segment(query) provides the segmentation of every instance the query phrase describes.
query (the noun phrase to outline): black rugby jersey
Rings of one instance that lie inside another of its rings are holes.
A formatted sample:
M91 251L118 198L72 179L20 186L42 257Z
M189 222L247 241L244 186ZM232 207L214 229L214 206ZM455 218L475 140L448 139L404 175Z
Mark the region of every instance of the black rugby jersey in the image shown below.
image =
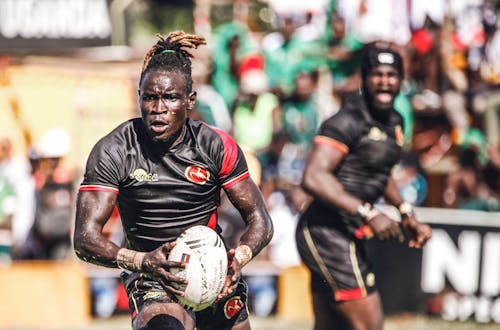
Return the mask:
M225 189L249 177L249 173L243 153L231 136L221 130L198 121L187 119L181 142L167 150L163 149L161 143L153 142L147 135L141 119L135 118L120 125L96 144L90 153L80 191L91 190L111 191L117 194L117 204L122 220L128 248L141 251L149 251L166 242L173 240L188 227L198 224L216 228L217 222L216 211L219 201L221 187Z
M341 151L346 155L335 171L335 175L346 191L364 201L374 203L383 195L392 167L400 160L403 142L402 117L392 109L386 124L375 120L370 114L361 96L356 96L337 113L323 122L318 133L314 138L314 142L328 145ZM341 214L352 233L362 224L361 219L355 221L341 211L316 199L309 207L308 213L321 222L331 222L332 211L336 214Z

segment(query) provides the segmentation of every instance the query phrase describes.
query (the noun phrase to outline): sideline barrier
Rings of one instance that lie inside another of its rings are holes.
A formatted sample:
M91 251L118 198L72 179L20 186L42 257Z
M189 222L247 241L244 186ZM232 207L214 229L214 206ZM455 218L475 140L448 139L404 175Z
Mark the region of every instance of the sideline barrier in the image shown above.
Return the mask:
M272 276L276 278L277 301L276 302L276 316L284 320L295 320L300 321L313 319L312 302L309 288L310 280L310 275L305 265L297 266L281 269L270 261L266 260L252 260L243 270L243 276Z
M63 329L74 326L81 326L87 324L91 319L91 312L90 293L87 276L82 268L74 262L28 261L17 261L8 266L0 269L0 290L1 294L0 313L0 329L12 329L18 327L43 328L52 328Z
M278 278L278 290L277 313L278 317L287 320L313 320L312 301L310 291L310 276L309 272L305 266L301 265L285 269L281 273Z
M427 223L433 228L433 236L423 250L411 249L405 244L382 242L372 238L369 243L369 252L373 260L385 313L389 315L408 312L434 315L445 320L456 321L474 321L480 323L500 323L500 213L481 211L418 207L415 211L420 221ZM304 265L283 270L276 273L278 281L277 315L281 318L291 320L307 319L312 320L313 316L309 285L309 273ZM270 266L265 264L255 264L252 270L257 274ZM399 214L395 208L383 206L382 210L397 217Z
M440 317L445 320L456 321L472 320L479 323L500 322L500 212L489 212L468 210L433 208L416 208L416 213L419 220L429 224L433 230L433 236L422 250L410 249L406 244L386 243L375 240L370 241L370 253L373 259L384 309L387 314L406 312L426 313Z

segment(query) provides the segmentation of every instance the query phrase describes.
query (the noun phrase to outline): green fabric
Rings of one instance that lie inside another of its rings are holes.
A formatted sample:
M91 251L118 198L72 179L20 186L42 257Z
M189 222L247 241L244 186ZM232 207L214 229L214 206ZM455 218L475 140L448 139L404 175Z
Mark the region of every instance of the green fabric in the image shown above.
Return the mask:
M315 108L315 103L312 97L310 99L304 102L295 102L289 101L284 103L282 107L283 109L283 129L288 134L290 142L301 145L306 148L310 146L313 138L316 133L316 130L318 122L317 114Z
M234 135L235 139L238 143L257 151L266 147L271 143L273 128L272 114L273 110L278 104L278 100L276 96L270 93L265 93L258 97L255 107L252 111L247 103L243 103L236 107L233 117L234 131Z
M483 165L487 164L489 160L487 140L485 135L478 129L474 128L469 128L460 142L459 146L463 149L471 148L472 147L477 149L477 153L478 161Z
M9 211L7 205L12 198L14 198L15 194L14 189L11 184L10 185L7 181L0 179L0 224L1 224L5 221L6 221L8 216L11 215L10 210Z
M240 40L239 44L240 46L237 57L240 58L252 52L257 51L257 47L251 38L247 27L237 22L229 22L218 27L214 32L213 49L214 69L211 81L212 85L215 89L223 98L228 108L232 107L233 103L237 96L239 85L238 80L230 72L230 55L228 49L228 43L234 36L238 36Z
M361 62L361 51L364 45L356 36L347 29L343 38L334 35L332 27L332 21L337 4L337 0L330 0L327 9L327 19L325 23L325 28L321 37L321 41L325 49L325 53L328 53L329 48L339 47L353 53L347 59L341 60L330 57L326 58L326 63L331 73L333 81L335 86L343 86L352 75L360 68Z
M196 111L200 113L199 114L202 120L208 124L214 126L216 126L216 122L213 114L210 105L203 101L197 98L195 108L196 106Z
M332 58L328 58L326 62L330 70L334 81L336 85L342 85L348 77L352 76L361 66L361 50L364 44L351 34L347 34L343 39L338 41L338 46L342 47L345 49L353 52L353 55L348 58L344 60L339 60ZM335 44L330 44L331 47L336 46Z
M403 132L405 144L411 143L413 136L414 125L413 110L411 102L407 96L401 93L399 93L394 102L394 107L397 112L402 116L403 120Z
M337 0L329 0L326 9L326 18L323 32L321 38L323 40L329 40L332 38L333 32L331 26L333 13L337 10Z
M459 202L457 208L462 209L474 210L478 210L490 212L496 212L500 211L500 203L495 199L490 200L486 200L478 198L471 198L469 199L465 199Z
M324 49L320 43L316 41L304 41L293 37L290 41L282 46L271 51L265 51L264 54L266 63L265 70L268 76L271 87L281 87L286 94L290 94L293 90L295 85L295 78L297 73L306 67L308 71L313 68L317 68L324 63Z

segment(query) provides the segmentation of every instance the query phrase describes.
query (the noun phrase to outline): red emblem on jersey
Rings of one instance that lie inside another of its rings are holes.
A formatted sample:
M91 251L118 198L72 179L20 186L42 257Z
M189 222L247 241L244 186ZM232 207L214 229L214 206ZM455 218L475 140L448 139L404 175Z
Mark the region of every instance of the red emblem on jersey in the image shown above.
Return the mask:
M243 309L244 305L239 296L235 296L226 302L224 306L224 313L226 318L229 319L233 318L236 314Z
M202 185L206 183L208 180L210 176L210 174L207 169L204 168L196 165L191 165L186 168L185 173L186 178L190 181L194 183Z

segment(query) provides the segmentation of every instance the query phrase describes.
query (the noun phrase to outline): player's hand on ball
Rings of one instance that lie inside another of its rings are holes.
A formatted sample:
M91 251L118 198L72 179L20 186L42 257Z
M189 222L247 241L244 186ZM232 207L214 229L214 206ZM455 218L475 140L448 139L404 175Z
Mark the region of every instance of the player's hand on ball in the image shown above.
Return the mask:
M432 235L432 231L429 225L418 222L414 216L404 217L402 220L402 226L410 238L409 243L409 247L414 248L420 248L430 239Z
M369 221L369 225L372 229L375 235L381 240L387 240L396 239L402 242L404 239L403 233L401 231L398 222L391 219L386 215L382 213L380 213L373 218Z
M235 249L230 249L227 254L228 256L228 270L223 288L217 298L219 300L231 294L235 291L237 284L241 275L241 269L240 265L235 257Z
M174 295L179 295L183 296L184 292L172 286L172 282L183 284L187 284L188 280L184 278L177 276L170 272L170 268L175 267L180 268L184 268L185 264L175 261L167 260L170 250L177 244L174 242L169 242L146 254L143 263L143 272L149 275L159 283L161 284L166 291Z

